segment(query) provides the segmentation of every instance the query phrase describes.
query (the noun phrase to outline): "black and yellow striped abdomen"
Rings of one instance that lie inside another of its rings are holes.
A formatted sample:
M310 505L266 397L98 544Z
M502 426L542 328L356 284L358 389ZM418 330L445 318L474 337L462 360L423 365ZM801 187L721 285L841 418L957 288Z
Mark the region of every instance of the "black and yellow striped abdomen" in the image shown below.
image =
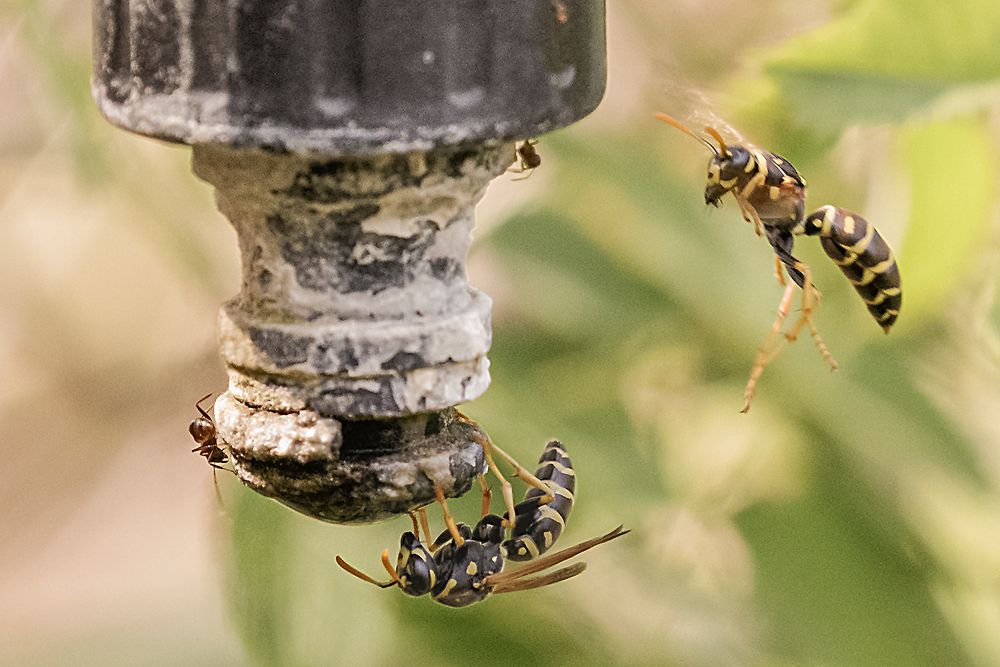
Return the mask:
M537 557L549 549L560 536L573 507L576 477L569 457L560 441L553 440L548 443L542 453L535 476L549 487L555 498L543 505L539 502L546 494L540 489L534 487L528 490L523 501L515 506L515 520L511 539L504 542L507 559L518 561L526 561Z
M878 324L888 333L898 316L901 304L901 284L899 270L891 249L872 224L863 218L849 211L828 205L819 209L805 219L803 234L820 236L822 245L826 253L841 269L854 286Z

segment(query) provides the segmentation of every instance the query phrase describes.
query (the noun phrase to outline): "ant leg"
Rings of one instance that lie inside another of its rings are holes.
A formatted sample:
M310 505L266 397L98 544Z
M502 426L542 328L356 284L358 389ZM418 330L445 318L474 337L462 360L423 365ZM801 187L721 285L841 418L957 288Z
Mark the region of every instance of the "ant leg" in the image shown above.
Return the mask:
M226 508L222 496L220 488L218 484L216 467L217 469L217 464L210 464L213 468L213 483L215 494L217 501L225 514Z
M196 402L195 407L203 417L214 423L214 421L210 415L202 408L200 404L207 399L213 395L210 393L204 396Z
M779 305L777 312L777 317L769 333L759 347L755 359L750 376L746 385L744 395L745 403L741 412L745 414L749 411L757 383L767 365L779 355L786 340L779 337L781 326L789 312L792 298L795 288L795 284L788 284Z
M484 475L479 475L477 478L482 492L481 509L481 517L485 517L490 513L491 507L491 498L492 496L491 489L487 483Z
M459 532L456 524L448 508L446 500L443 491L439 485L435 484L435 495L437 502L441 505L446 525L456 547L463 545L465 541Z
M514 155L514 162L517 166L511 165L506 171L510 173L520 174L525 172L528 168L524 158L520 154L516 145L515 144Z
M801 313L799 318L784 336L790 342L795 342L803 326L807 326L818 350L823 360L830 366L831 370L838 370L838 365L820 335L813 320L813 314L818 307L821 297L821 293L811 282L811 271L808 266L798 261L794 267L804 275L804 282Z

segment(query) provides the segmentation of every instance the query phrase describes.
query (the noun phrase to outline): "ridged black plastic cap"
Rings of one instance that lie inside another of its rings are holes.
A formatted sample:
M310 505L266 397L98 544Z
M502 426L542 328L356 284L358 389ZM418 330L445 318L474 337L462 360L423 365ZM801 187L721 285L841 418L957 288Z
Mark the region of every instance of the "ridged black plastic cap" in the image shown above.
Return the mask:
M436 146L531 137L578 120L597 107L606 86L604 0L409 0L95 0L94 93L103 114L121 128L171 141L189 143L217 143L339 155L426 150Z

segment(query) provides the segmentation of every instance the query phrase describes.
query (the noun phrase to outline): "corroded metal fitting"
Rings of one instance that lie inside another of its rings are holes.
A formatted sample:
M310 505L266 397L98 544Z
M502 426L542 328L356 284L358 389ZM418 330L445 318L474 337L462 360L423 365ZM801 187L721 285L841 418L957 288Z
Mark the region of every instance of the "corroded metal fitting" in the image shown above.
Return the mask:
M194 146L194 171L215 187L219 207L237 229L243 265L242 290L219 313L220 349L229 371L229 390L214 405L218 439L229 447L238 476L249 487L312 516L334 522L372 521L431 502L438 483L450 497L466 492L484 465L476 427L452 407L481 395L489 384L490 298L466 284L464 265L473 223L473 209L489 181L513 161L513 143L577 121L595 108L604 93L604 0L540 0L304 3L300 0L95 0L94 96L104 116L124 129Z
M482 449L472 438L481 433L477 426L450 409L395 419L369 420L337 420L306 409L286 415L250 407L226 393L216 401L217 429L227 440L239 478L251 488L309 516L336 523L365 522L402 513L433 499L435 483L457 496L465 492L484 467Z
M473 208L490 180L508 166L511 146L444 148L430 152L336 160L208 145L194 147L194 171L216 187L218 206L238 231L243 271L242 292L220 310L220 351L230 371L230 392L215 404L218 435L229 445L238 476L252 488L329 521L361 520L400 512L433 498L433 482L453 495L463 494L483 467L482 449L451 422L449 407L477 398L489 385L487 354L491 338L489 297L468 285L464 267L473 225ZM324 424L325 459L299 426ZM376 473L361 481L366 468Z

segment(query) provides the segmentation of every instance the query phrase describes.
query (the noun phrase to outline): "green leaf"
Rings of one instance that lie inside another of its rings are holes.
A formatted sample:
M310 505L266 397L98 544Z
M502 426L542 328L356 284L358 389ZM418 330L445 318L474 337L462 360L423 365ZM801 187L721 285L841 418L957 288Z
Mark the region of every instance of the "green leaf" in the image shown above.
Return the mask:
M903 129L899 141L900 152L910 182L911 194L910 217L899 259L903 279L905 307L902 317L918 323L930 313L936 313L976 267L975 258L989 227L994 208L998 170L988 128L978 119L963 119Z

